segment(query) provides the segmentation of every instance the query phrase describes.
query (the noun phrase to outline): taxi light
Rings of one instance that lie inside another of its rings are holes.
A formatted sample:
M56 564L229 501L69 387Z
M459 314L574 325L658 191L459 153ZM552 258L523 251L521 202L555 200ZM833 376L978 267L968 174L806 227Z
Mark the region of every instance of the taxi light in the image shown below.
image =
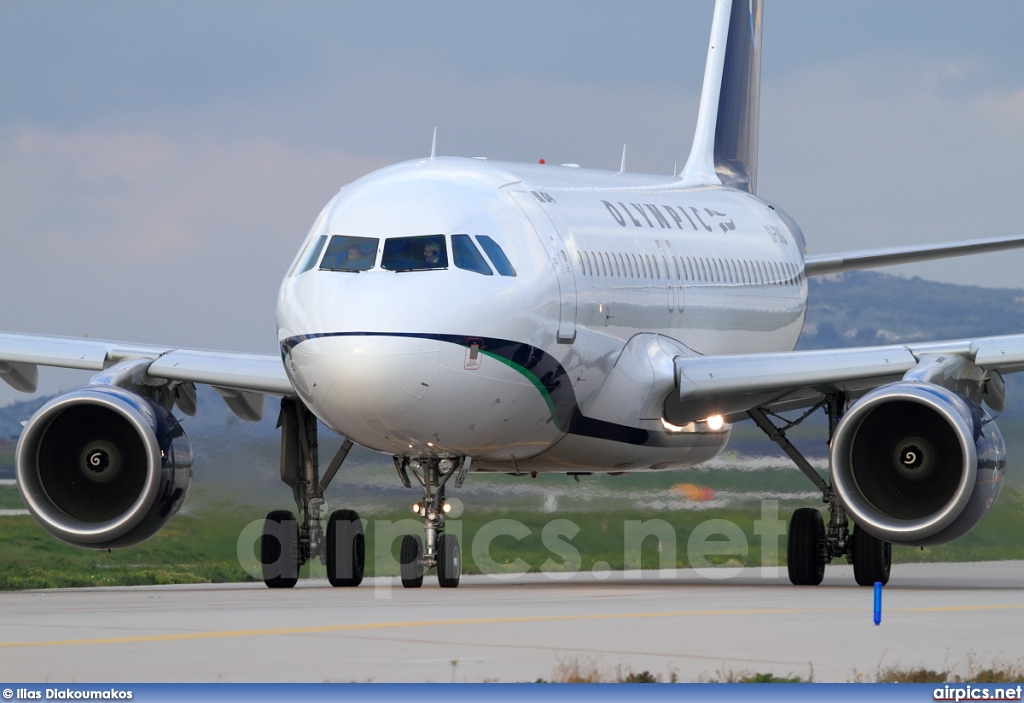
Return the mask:
M706 422L710 430L716 431L722 429L724 425L724 418L720 415L715 415L707 418Z
M421 510L421 507L419 503L415 503L413 506L413 512L417 514L419 514Z
M443 512L446 514L450 513L452 506L448 503L444 503L442 507Z

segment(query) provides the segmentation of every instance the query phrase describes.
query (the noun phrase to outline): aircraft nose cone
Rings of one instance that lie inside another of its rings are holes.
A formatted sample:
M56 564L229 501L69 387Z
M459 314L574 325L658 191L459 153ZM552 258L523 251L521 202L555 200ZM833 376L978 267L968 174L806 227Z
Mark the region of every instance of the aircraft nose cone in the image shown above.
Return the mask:
M436 335L436 325L429 311L423 305L413 305L387 326L387 331L366 331L323 335L300 344L293 351L293 364L305 382L302 392L309 394L315 404L324 404L345 415L362 423L393 418L413 408L427 394L438 372L440 348Z

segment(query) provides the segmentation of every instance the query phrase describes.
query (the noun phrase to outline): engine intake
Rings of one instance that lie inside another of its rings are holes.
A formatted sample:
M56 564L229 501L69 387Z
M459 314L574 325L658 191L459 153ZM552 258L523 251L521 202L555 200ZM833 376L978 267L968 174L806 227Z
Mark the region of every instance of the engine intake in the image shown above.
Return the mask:
M876 389L859 400L842 419L834 435L829 456L833 485L842 503L857 524L875 536L895 544L926 546L949 542L969 532L987 512L1001 491L1005 470L1005 448L1002 437L992 418L980 405L945 388L927 382L900 382Z
M125 547L147 540L166 524L182 505L192 477L192 452L187 437L178 422L157 403L118 387L94 385L74 390L54 398L37 411L27 423L18 444L16 460L17 482L24 501L36 520L55 537L76 546L102 549Z

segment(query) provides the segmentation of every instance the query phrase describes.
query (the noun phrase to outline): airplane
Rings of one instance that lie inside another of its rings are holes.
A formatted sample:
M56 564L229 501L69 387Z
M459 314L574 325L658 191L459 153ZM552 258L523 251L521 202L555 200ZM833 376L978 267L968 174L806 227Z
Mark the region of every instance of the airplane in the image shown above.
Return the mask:
M365 570L364 523L351 508L322 515L325 491L355 444L392 456L398 481L422 487L423 535L406 535L400 549L402 586L419 588L432 568L442 588L458 587L462 571L461 546L445 528L448 494L474 472L604 474L674 470L707 462L726 448L733 423L750 418L786 453L820 492L830 517L809 506L793 512L787 538L788 576L794 585L818 585L833 558L851 561L858 585L889 582L892 545L933 545L952 541L973 529L996 501L1005 479L1005 445L991 414L1005 405L1004 375L1024 369L1024 335L814 351L794 351L807 312L808 278L843 271L1024 247L1024 235L809 256L801 228L783 209L757 195L762 0L716 0L692 152L682 169L670 175L635 174L578 167L431 156L383 168L344 186L320 212L282 282L277 303L278 356L0 332L0 378L19 391L34 392L40 365L95 371L89 383L50 399L26 422L16 453L17 484L31 515L54 537L81 548L108 549L132 546L156 534L182 506L191 481L193 456L178 415L195 415L197 383L211 386L240 419L259 421L267 396L280 402L281 478L291 488L297 511L275 510L265 518L259 556L268 588L292 588L302 564L320 558L334 587L358 587ZM820 409L828 416L829 474L822 477L785 436L788 429ZM321 472L317 419L345 440ZM780 419L787 410L804 412L794 422Z

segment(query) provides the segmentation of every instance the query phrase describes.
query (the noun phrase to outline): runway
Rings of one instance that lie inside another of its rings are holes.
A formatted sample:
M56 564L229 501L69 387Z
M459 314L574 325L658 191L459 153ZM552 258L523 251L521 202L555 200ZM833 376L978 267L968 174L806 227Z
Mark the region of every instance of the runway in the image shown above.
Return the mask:
M830 566L823 586L799 588L788 585L784 572L766 579L756 568L724 581L707 580L692 571L585 574L560 582L538 573L510 582L467 576L457 590L440 590L429 573L422 590L405 590L388 579L370 579L357 589L331 589L325 581L305 581L292 591L272 591L258 584L56 590L0 594L0 680L33 682L298 681L530 681L553 678L560 666L576 663L612 676L647 670L667 680L674 674L682 681L709 680L740 672L768 672L823 681L872 680L879 669L891 664L944 670L974 663L1018 662L1024 659L1024 561L964 564L897 565L884 595L882 625L872 624L872 590L854 586L850 567Z

